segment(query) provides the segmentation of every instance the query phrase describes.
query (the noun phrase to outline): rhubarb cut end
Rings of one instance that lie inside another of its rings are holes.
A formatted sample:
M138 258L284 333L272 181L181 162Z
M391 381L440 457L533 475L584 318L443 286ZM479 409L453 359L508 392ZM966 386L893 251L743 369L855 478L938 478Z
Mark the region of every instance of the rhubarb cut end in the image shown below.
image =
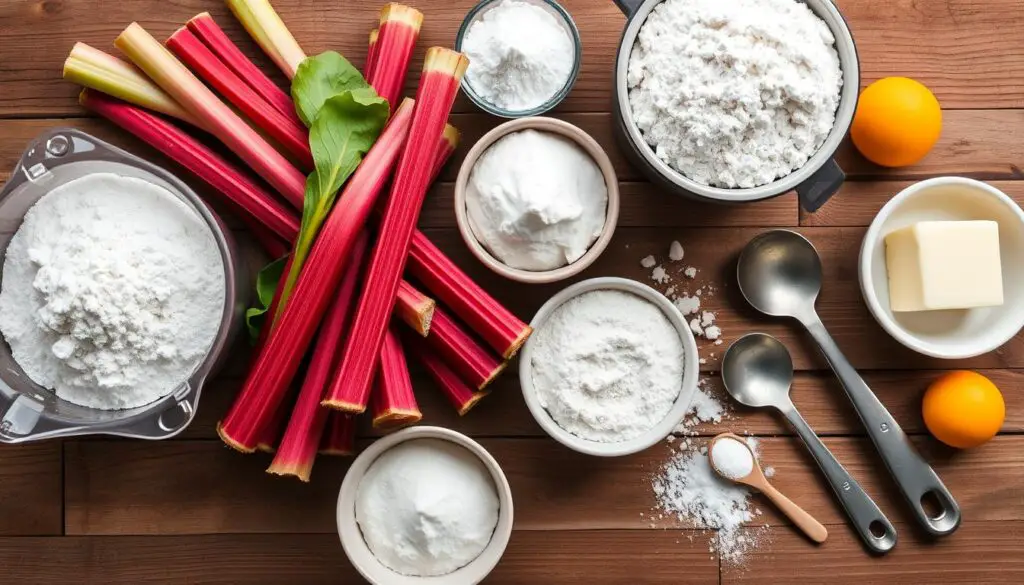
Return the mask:
M436 46L428 49L424 62L423 71L436 73L450 75L457 80L461 80L469 64L469 59L463 54L448 48Z
M294 477L305 483L310 481L312 466L308 465L292 464L284 465L272 463L266 470L266 473L282 477Z
M372 45L376 43L379 37L379 29L372 29L369 34L369 44Z
M482 390L488 386L507 368L508 362L501 362L487 377L486 379L482 381L477 390Z
M380 24L383 25L388 22L395 23L400 23L408 26L418 32L421 27L423 19L423 13L412 7L398 3L388 3L381 9Z
M414 424L422 420L422 414L419 410L407 409L392 409L377 415L372 422L372 426L377 429L388 430L393 430Z
M186 22L186 26L190 23L197 22L201 20L213 19L211 15L207 10L196 15L190 19Z
M254 447L248 446L236 440L228 435L225 430L222 423L218 422L216 429L218 435L225 444L235 450L244 453L254 453L257 449Z
M459 416L463 416L475 407L480 400L489 394L489 391L481 391L475 393L465 402L458 408L458 412Z
M273 454L276 452L276 448L272 445L265 443L258 443L255 450L262 453Z
M442 137L448 144L453 151L458 146L460 139L460 133L456 127L450 124L446 124Z
M328 398L322 401L321 406L332 409L351 414L362 414L366 409L366 405L348 401Z
M516 354L533 332L533 328L527 324L520 332L507 349L503 353L504 359L509 360Z

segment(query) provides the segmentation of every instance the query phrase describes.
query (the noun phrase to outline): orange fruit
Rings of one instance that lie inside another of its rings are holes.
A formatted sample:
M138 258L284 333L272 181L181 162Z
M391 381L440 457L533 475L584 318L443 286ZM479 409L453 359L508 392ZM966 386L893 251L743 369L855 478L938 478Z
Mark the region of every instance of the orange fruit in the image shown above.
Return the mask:
M1005 415L1005 404L999 389L985 376L971 371L955 371L943 375L931 384L924 395L922 411L925 424L933 436L950 446L963 449L979 446L994 437L1002 425Z
M851 128L851 137L854 144L865 157L876 164L889 167L900 167L915 164L926 156L938 140L942 126L942 113L938 101L929 89L917 81L904 77L890 77L878 80L867 87L861 94Z

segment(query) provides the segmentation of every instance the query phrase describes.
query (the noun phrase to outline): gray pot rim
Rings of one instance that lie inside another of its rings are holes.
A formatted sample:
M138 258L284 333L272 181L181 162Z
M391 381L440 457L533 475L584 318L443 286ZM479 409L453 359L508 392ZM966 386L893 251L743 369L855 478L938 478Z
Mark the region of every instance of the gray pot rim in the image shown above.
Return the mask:
M657 175L658 179L698 197L725 203L740 203L762 200L782 195L814 180L817 172L832 167L841 174L833 159L852 123L859 95L860 77L859 57L854 39L846 20L832 0L801 0L828 25L834 36L843 74L843 86L833 128L822 145L801 168L769 184L747 189L731 189L707 186L694 181L670 167L656 155L644 139L634 120L628 97L627 74L629 57L640 29L653 8L664 0L614 0L628 17L618 48L615 71L615 85L616 115L620 120L624 135L628 139L637 155L643 158L648 168Z

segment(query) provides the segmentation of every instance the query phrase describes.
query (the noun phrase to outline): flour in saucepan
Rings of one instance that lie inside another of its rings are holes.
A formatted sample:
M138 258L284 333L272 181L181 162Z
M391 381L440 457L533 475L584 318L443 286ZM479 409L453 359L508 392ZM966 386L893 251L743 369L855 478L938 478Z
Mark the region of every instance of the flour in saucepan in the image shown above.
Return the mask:
M39 200L28 212L6 251L0 295L0 328L17 363L35 383L55 391L59 397L77 404L100 409L124 409L145 405L170 393L187 378L206 355L220 327L225 298L224 264L212 232L200 216L172 193L147 181L108 173L95 173L59 186Z
M749 188L768 184L802 167L821 146L834 125L842 83L842 73L832 31L804 3L792 0L666 0L655 7L640 29L629 60L627 80L632 115L645 140L658 157L680 173L701 184L727 188Z

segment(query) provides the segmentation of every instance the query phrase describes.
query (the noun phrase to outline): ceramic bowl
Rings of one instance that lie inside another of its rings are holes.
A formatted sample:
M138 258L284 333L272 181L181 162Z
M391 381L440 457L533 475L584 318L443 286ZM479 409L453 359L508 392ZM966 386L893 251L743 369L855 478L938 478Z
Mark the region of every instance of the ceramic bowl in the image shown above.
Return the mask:
M598 442L579 437L562 428L540 403L533 384L532 363L536 335L530 337L522 349L519 367L520 382L525 401L532 415L545 432L562 444L578 452L590 455L605 457L623 456L641 451L664 439L684 417L690 406L697 388L699 373L698 350L694 337L683 315L670 300L657 291L636 281L614 277L600 277L579 282L559 292L543 305L530 323L536 332L542 329L554 310L571 299L588 292L599 290L618 290L636 295L656 305L663 313L678 333L684 350L684 369L679 393L673 405L661 421L640 436L621 442Z
M344 478L339 494L336 514L338 530L343 548L350 562L368 582L378 585L473 585L483 580L498 563L511 537L513 518L512 493L505 475L496 461L481 445L465 435L445 428L428 426L415 426L393 433L374 442L355 459ZM499 499L499 513L497 525L489 543L479 556L468 564L446 575L427 577L406 576L396 573L378 561L365 542L355 518L355 501L359 485L372 463L387 450L403 442L420 439L437 439L449 441L465 449L477 457L491 474Z
M512 280L525 283L550 283L574 276L592 264L606 248L612 238L618 219L620 200L617 177L607 153L593 138L581 129L569 123L557 119L544 117L532 117L512 120L500 125L483 136L468 152L461 166L455 185L454 201L457 224L463 239L473 254L491 270ZM606 218L603 230L584 255L571 264L548 271L529 271L510 267L493 256L476 237L473 224L466 207L466 191L473 168L481 155L498 140L508 134L528 129L555 133L573 141L591 156L602 172L607 189L607 201Z
M929 356L948 359L968 358L994 350L1008 341L1024 327L1024 213L1010 197L986 183L959 177L942 177L919 182L905 189L894 197L880 210L864 238L859 258L859 277L864 298L873 316L886 331L906 347ZM930 220L995 220L999 226L1000 249L1005 302L1002 306L970 309L895 313L890 309L884 238L889 233L917 222Z

